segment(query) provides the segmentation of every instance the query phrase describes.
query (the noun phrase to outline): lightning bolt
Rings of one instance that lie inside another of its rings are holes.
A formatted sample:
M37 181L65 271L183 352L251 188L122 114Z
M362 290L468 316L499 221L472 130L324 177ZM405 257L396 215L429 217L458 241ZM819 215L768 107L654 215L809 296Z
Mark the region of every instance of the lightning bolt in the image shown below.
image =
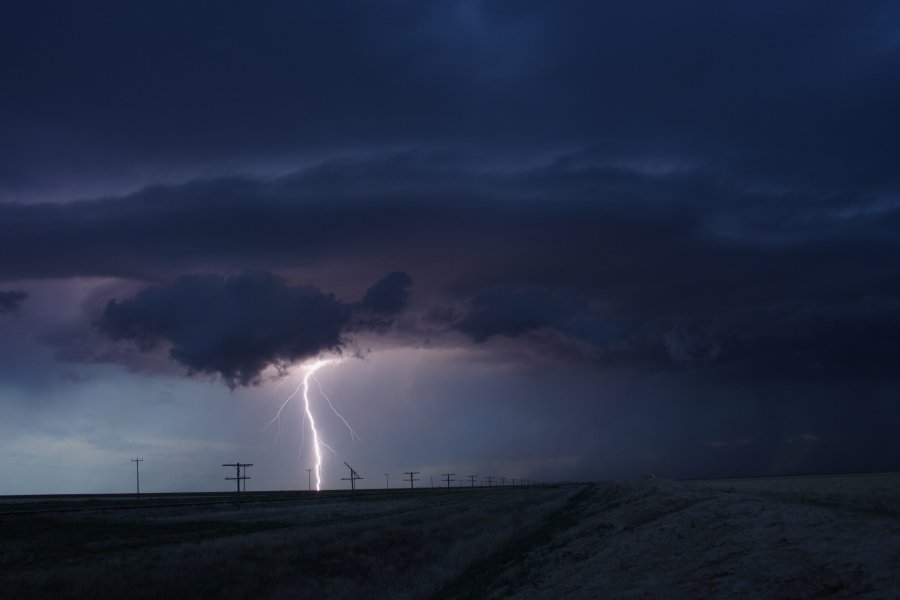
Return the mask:
M281 416L287 408L298 396L302 396L304 413L303 420L304 425L308 422L311 435L311 443L315 460L314 467L317 491L321 490L322 480L323 454L322 449L324 448L337 455L335 450L321 439L311 407L311 403L309 395L312 381L316 383L320 393L326 400L332 411L342 422L350 432L351 440L355 438L362 442L362 438L355 431L347 420L335 407L325 387L315 375L318 370L330 364L336 363L339 359L320 359L304 366L302 378L294 390L279 407L272 419L265 425L264 430L279 421L279 434ZM300 449L302 453L303 442Z
M323 459L320 444L320 440L313 415L310 408L309 393L309 381L314 375L317 370L332 362L327 360L320 360L311 364L306 370L301 385L303 390L302 397L303 395L305 413L309 423L312 436L312 442L315 458L315 464L316 490L321 491L321 471Z
M321 394L326 400L333 413L342 421L350 433L351 441L355 438L361 442L365 442L352 427L345 417L337 410L332 401L326 387L321 383L317 377L313 374L312 378L317 384Z

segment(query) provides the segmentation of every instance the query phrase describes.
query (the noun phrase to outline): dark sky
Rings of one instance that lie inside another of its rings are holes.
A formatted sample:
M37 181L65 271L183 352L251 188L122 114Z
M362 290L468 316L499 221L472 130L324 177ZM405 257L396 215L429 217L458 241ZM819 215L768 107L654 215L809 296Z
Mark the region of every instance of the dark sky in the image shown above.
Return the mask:
M678 477L891 470L900 467L900 10L895 2L661 0L566 2L488 1L218 2L26 2L3 7L0 17L0 409L0 493L128 490L129 457L144 455L150 489L221 489L220 462L254 461L258 487L296 487L311 457L299 407L271 428L266 425L316 357L340 359L321 370L322 387L364 441L353 439L318 397L323 433L335 451L327 456L327 485L338 488L342 460L353 461L375 487L384 472L451 470L540 480L632 477L645 472Z

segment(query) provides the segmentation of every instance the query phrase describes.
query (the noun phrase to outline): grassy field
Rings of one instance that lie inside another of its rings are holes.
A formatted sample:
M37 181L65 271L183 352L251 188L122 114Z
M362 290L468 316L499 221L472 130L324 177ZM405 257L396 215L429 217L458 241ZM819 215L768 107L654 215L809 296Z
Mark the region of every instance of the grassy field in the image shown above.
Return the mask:
M34 498L27 502L0 503L0 520L0 588L8 598L330 598L428 598L452 587L459 576L547 526L581 488L575 485L555 488L483 489L365 494L311 495L245 496L249 501L238 506L219 497L144 498L145 507L123 509L135 503L126 498ZM47 512L22 512L26 506ZM177 505L196 500L210 504Z
M38 497L0 503L0 594L11 599L64 598L381 598L446 600L479 599L710 598L900 598L900 476L889 475L775 478L683 482L662 480L595 483L554 487L433 490L343 493L253 493L237 506L228 495L161 495L142 499L138 508L131 497Z
M694 482L700 485L728 492L747 494L757 494L785 501L864 511L879 514L900 516L900 473L882 473L877 474L777 477L708 480Z
M497 553L481 573L469 572L473 579L470 586L450 598L507 599L630 599L645 598L686 599L795 599L799 598L874 599L900 598L900 516L889 503L900 496L900 476L868 476L686 482L659 480L599 483L582 489L552 520L553 524L524 542L520 552ZM456 585L465 585L468 577L461 577Z

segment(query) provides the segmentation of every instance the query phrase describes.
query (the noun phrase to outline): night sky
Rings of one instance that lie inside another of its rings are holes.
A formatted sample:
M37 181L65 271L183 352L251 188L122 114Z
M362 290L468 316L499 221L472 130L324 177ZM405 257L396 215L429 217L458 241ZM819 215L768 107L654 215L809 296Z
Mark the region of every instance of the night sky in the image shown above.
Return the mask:
M551 480L630 478L646 473L675 478L900 470L900 8L896 2L663 0L559 2L374 0L313 2L35 2L4 5L0 24L0 493L131 491L134 458L143 457L142 487L148 491L231 489L220 463L253 462L248 489L306 489L311 442L300 405L288 404L280 420L266 427L315 358L333 358L310 391L326 449L325 487L341 488L347 459L373 488L419 470L424 484L446 472ZM362 439L353 438L324 401L323 390Z

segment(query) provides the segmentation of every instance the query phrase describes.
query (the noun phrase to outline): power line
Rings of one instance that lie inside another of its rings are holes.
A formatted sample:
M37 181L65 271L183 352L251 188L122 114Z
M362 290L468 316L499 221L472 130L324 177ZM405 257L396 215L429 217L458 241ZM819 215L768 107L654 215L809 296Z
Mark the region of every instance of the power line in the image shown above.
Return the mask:
M135 463L136 471L136 492L137 500L140 501L140 488L139 467L139 463L143 461L143 458L137 458L129 460Z
M243 477L242 480L243 482L242 491L246 492L246 480L250 478L248 477ZM244 465L245 469L245 474L246 472L246 467L252 466L251 464L248 464Z
M234 463L222 464L223 467L236 467L236 477L225 477L226 480L236 480L236 490L239 496L241 491L241 482L250 478L245 475L242 475L241 470L242 466L244 469L254 465L251 463L242 463L238 462Z
M351 490L355 491L355 484L356 480L364 478L359 476L357 472L345 461L344 463L350 471L350 478L340 478L343 480L349 480L351 483Z
M443 474L444 480L446 481L448 490L450 489L450 483L456 480L451 478L455 475L455 473L451 473L449 474Z

